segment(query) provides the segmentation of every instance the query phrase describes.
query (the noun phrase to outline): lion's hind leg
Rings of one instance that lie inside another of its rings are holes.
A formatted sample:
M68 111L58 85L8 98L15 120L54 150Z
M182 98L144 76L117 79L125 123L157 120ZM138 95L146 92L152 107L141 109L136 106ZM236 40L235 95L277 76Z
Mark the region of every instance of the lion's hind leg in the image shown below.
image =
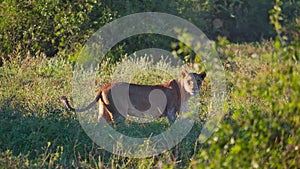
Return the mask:
M99 101L99 109L98 122L98 124L103 117L108 123L112 122L113 124L114 120L112 113L107 109L107 108L102 101Z

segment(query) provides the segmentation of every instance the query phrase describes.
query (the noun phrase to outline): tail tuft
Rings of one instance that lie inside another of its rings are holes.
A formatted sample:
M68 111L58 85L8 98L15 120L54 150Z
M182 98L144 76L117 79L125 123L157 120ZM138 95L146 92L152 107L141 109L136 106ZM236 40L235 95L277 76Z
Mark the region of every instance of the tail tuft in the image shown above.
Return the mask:
M67 109L72 110L74 109L70 106L70 105L68 100L66 96L62 96L60 99L60 101L62 101Z
M65 97L67 96L62 96L60 99L60 101L65 102L67 102L69 100Z

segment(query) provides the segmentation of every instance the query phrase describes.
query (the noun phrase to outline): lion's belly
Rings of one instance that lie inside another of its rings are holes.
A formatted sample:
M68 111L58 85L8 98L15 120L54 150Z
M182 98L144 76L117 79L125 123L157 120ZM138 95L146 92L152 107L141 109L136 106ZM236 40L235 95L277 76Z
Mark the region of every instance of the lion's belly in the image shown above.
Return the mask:
M130 115L137 116L145 116L160 117L166 111L167 105L167 101L168 99L163 91L155 89L150 92L141 93L135 94L130 96L130 99L128 103L129 104L129 108L128 112Z
M157 117L166 116L168 107L172 107L176 109L179 107L174 104L177 98L176 91L170 88L162 86L156 86L134 85L125 83L121 83L114 86L110 91L110 99L117 111L124 116L128 115L138 117L152 117L156 118Z

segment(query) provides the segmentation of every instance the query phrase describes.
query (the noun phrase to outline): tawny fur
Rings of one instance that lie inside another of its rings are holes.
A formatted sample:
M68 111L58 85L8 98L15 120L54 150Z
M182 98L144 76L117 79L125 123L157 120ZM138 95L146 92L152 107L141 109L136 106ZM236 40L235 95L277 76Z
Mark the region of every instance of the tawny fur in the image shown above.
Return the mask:
M66 107L72 111L81 112L85 111L93 107L97 102L99 105L99 111L98 122L103 118L107 121L115 122L114 121L115 118L129 115L139 117L144 117L144 113L140 112L147 112L151 106L149 99L149 95L153 90L157 89L165 94L166 100L166 104L161 106L165 109L160 111L155 112L155 111L150 112L150 114L153 118L162 117L168 117L168 120L172 122L176 119L176 114L183 110L186 105L181 104L186 104L190 97L194 96L198 94L202 84L202 82L206 76L205 71L199 74L195 73L189 73L185 71L182 71L182 78L178 79L173 79L166 83L157 85L143 85L124 83L124 82L108 84L99 89L95 98L90 104L83 108L79 109L75 109L70 105L68 100L65 96L61 97L61 101L65 104ZM114 96L114 102L111 95L113 95L112 91L117 92L115 91L125 92L122 90L127 88L125 87L129 88L128 94L120 94L116 99Z

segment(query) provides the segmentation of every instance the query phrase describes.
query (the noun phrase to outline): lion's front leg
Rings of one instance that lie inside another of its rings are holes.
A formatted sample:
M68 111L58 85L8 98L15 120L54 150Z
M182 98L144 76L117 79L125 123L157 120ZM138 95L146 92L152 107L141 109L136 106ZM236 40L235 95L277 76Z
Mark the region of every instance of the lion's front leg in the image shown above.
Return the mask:
M184 102L182 103L181 112L185 113L188 112L189 106L188 107L188 102Z
M169 123L173 123L176 119L176 114L177 110L173 107L171 108L169 108L167 112L167 116Z

